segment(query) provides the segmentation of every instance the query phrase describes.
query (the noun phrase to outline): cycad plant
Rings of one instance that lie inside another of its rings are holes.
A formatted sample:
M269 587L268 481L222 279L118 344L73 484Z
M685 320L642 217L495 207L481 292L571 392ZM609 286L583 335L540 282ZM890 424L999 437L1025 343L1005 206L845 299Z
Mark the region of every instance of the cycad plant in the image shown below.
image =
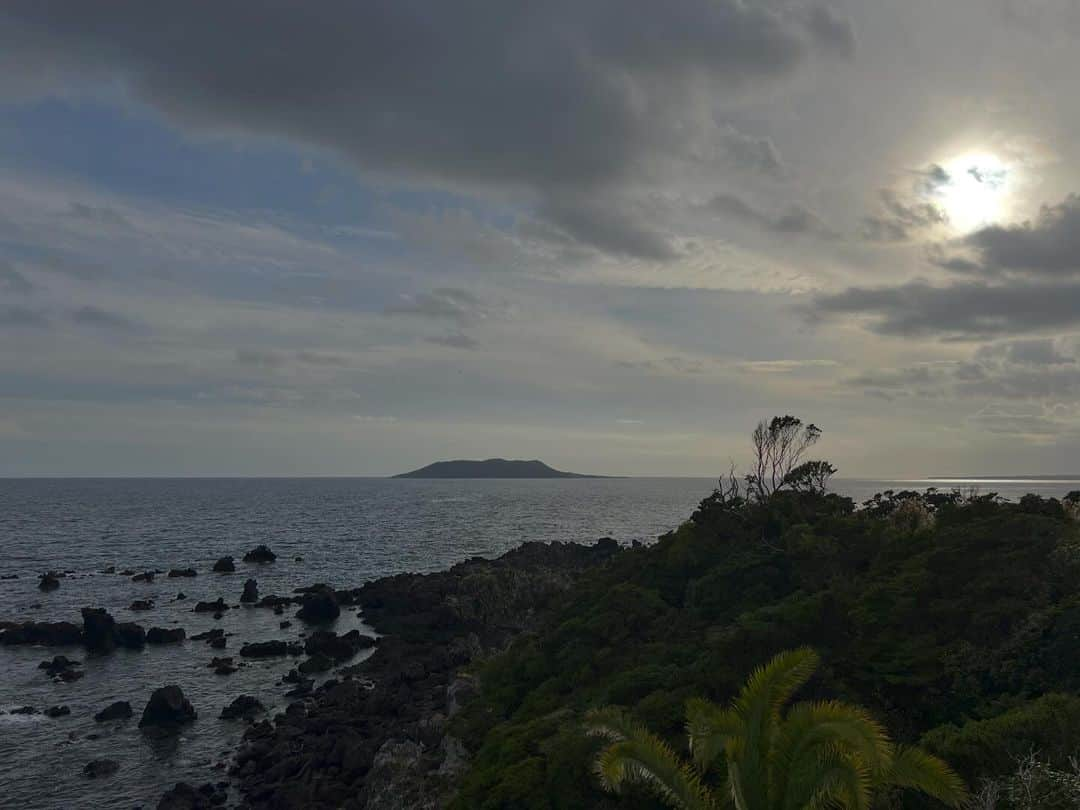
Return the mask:
M687 703L687 728L692 764L682 760L673 749L622 710L608 707L590 712L587 718L588 731L609 741L596 758L595 769L604 788L618 794L634 784L648 787L671 807L701 810L734 806L735 810L816 810L830 808L865 810L877 789L895 786L919 790L954 808L966 800L965 785L946 763L916 748L893 745L883 727L861 708L836 701L802 702L783 710L793 694L805 684L819 664L818 655L808 647L781 653L755 672L727 709L700 698Z

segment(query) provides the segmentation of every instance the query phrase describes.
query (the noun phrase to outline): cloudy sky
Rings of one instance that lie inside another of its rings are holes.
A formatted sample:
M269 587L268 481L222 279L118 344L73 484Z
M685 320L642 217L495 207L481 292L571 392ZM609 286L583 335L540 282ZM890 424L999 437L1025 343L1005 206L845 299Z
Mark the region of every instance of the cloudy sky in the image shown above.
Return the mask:
M671 0L556 0L505 2L421 0L236 0L208 5L150 0L7 0L0 8L0 474L387 474L450 457L538 457L566 469L624 474L714 475L747 457L747 434L757 419L786 411L814 421L826 431L820 448L847 476L1077 472L1080 441L1080 213L1080 7L1072 0Z

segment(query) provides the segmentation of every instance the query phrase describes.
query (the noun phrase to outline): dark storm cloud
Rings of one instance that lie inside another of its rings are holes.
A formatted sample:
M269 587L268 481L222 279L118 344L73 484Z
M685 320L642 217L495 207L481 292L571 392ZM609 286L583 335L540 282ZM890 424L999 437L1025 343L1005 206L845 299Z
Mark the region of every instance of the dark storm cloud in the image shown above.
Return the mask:
M718 194L705 204L708 209L734 220L740 221L772 233L793 234L813 234L827 238L836 238L837 234L831 229L813 212L803 206L796 204L789 206L783 213L776 215L769 214L751 205L738 196L730 194Z
M0 42L10 83L23 75L28 84L66 70L79 80L118 78L139 97L179 121L198 126L284 136L341 152L365 169L470 187L495 186L531 190L545 200L566 192L597 194L637 174L652 158L681 153L689 136L682 113L693 87L706 80L712 93L788 74L814 50L849 57L855 43L849 22L822 7L764 7L735 0L542 0L507 3L423 0L326 1L315 4L245 0L215 5L212 13L197 5L151 0L124 0L103 4L69 0L13 0L0 6ZM575 210L556 200L547 204L561 225L581 238L596 236L597 246L657 259L673 255L655 235ZM771 142L747 140L734 145L765 168L779 161Z
M869 318L869 329L880 334L900 336L932 336L956 339L973 339L1045 330L1080 323L1080 283L1052 284L1021 282L999 285L990 285L978 282L959 283L947 286L935 286L922 282L914 282L900 286L872 288L852 287L842 292L818 297L811 308L816 317L839 315L861 315Z
M995 225L984 228L970 235L965 241L978 254L980 267L989 272L1007 272L1017 274L1028 274L1046 277L1074 275L1080 271L1080 197L1074 194L1067 197L1062 203L1042 207L1035 221L1004 226Z

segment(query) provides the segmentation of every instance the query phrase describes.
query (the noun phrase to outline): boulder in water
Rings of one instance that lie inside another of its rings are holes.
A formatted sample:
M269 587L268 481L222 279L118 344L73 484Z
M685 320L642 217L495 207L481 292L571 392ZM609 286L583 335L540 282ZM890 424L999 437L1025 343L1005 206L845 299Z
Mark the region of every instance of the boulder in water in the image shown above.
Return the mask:
M337 619L340 614L340 608L334 590L327 585L318 585L313 587L304 593L300 610L296 614L298 618L310 623L326 623Z
M234 558L231 556L225 556L216 561L212 569L214 572L223 573L230 573L235 572L235 567Z
M230 608L220 596L215 602L198 601L193 612L201 612L220 613Z
M84 767L83 771L83 775L89 778L101 778L110 776L116 773L119 769L119 763L111 759L98 759L87 763Z
M252 719L259 714L265 712L265 708L261 702L252 696L246 695L240 695L221 711L220 719L228 720L239 719Z
M143 627L133 622L122 622L116 624L114 628L114 636L118 645L128 649L140 649L144 647L146 640L146 632Z
M130 718L133 714L132 707L128 701L117 701L100 711L94 715L94 720L98 722L106 722Z
M156 573L153 571L147 571L132 577L132 581L138 582L153 583Z
M241 603L255 603L259 600L258 591L257 580L253 578L246 580L240 600Z
M267 545L261 544L256 547L245 554L243 558L244 562L253 563L273 563L276 559L276 555Z
M155 603L151 600L134 600L129 607L130 610L135 611L145 611L153 609Z
M105 653L114 649L116 645L116 639L114 634L115 620L104 608L82 608L84 643L88 650L94 653Z
M58 576L53 572L51 571L41 575L38 586L38 589L42 591L51 591L59 588L60 584Z
M281 656L289 654L290 650L289 646L284 640L272 640L272 641L248 643L243 645L240 650L241 657L258 658Z
M62 716L66 716L71 714L70 708L64 704L47 708L44 713L47 717L55 719Z
M146 632L146 642L150 644L163 644L178 643L184 640L186 636L184 628L165 628L155 627Z
M183 569L171 569L168 573L168 577L173 578L189 578L197 576L197 571L193 568L189 568Z
M179 686L175 685L168 685L154 691L151 696L145 708L139 723L140 727L172 728L195 720L197 715L191 703L187 700Z

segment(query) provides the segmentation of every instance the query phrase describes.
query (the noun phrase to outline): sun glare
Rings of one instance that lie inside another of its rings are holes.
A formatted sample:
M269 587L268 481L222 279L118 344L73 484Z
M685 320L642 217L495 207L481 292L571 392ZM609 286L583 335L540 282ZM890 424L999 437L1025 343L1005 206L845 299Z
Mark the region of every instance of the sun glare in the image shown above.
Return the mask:
M995 155L987 153L968 153L949 160L941 165L945 175L932 178L930 192L948 217L951 226L959 232L968 232L997 221L1004 215L1010 187L1010 168Z

